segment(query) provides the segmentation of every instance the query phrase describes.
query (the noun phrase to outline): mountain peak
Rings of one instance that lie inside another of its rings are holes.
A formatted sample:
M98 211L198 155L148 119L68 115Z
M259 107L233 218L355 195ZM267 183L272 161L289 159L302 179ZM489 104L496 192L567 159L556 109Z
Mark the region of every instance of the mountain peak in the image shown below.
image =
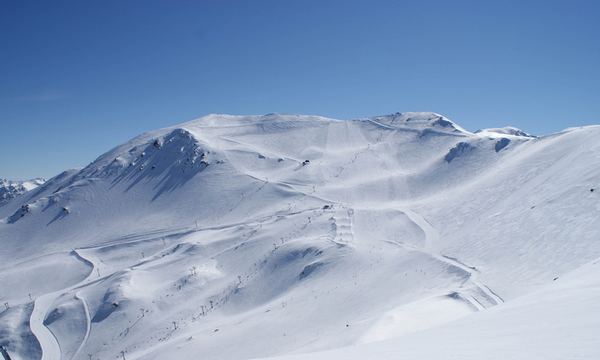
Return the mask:
M470 330L490 329L483 316L469 316L505 302L510 303L523 296L533 296L532 305L546 300L535 293L540 286L560 285L568 273L600 257L597 216L600 163L599 126L534 139L513 128L491 129L473 135L438 113L413 112L353 120L338 120L315 116L275 114L244 116L212 114L193 121L143 134L110 150L83 169L69 170L0 208L0 294L6 310L0 313L0 342L12 358L43 357L77 359L92 353L95 358L126 357L139 359L194 358L201 352L205 359L235 360L303 353L385 339L436 327L442 329L461 317L472 319ZM573 317L556 317L556 335L564 339L562 320ZM571 338L576 339L598 327L597 320L586 330L576 330ZM569 303L581 298L579 291L567 291ZM503 324L519 322L517 311ZM546 323L541 321L524 324L527 329ZM512 332L521 345L524 334ZM584 277L585 285L598 277Z
M431 112L406 112L369 118L368 120L387 126L400 128L404 128L423 131L435 131L451 133L457 133L470 134L470 133L449 119L439 114Z
M521 130L515 127L508 126L501 128L496 128L480 129L475 132L476 134L489 135L493 136L496 135L509 135L528 138L534 138L536 137Z

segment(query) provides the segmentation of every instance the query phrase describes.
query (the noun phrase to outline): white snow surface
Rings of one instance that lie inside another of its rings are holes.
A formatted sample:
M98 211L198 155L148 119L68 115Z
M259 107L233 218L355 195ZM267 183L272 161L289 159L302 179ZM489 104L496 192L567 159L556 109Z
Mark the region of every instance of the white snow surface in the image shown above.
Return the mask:
M517 358L526 359L595 358L600 345L600 193L600 125L577 128L538 138L510 130L471 133L436 113L405 113L347 121L300 115L231 116L214 114L177 126L144 134L107 152L85 168L68 170L0 207L0 342L12 359L243 359L260 358L305 359L360 359Z
M479 130L474 133L493 136L496 135L509 135L525 137L536 137L534 136L514 127L506 126L508 127L498 128L492 128L480 130Z

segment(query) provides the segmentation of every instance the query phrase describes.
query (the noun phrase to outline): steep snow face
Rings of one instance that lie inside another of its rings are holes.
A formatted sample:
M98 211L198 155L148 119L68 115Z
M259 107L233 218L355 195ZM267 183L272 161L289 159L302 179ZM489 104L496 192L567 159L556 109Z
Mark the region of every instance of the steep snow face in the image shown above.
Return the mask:
M41 185L46 181L45 179L37 178L32 180L26 181L11 181L3 179L0 179L0 206L5 204L12 199L24 193L24 192L32 190Z
M346 121L311 116L273 114L262 116L211 115L176 126L144 134L105 153L84 169L69 170L0 207L0 297L6 308L0 315L0 342L14 358L71 358L76 359L122 357L137 359L185 358L240 359L309 352L376 341L437 328L447 322L481 312L531 293L600 256L599 228L600 127L592 126L534 139L514 131L469 133L445 117L432 113L408 113Z

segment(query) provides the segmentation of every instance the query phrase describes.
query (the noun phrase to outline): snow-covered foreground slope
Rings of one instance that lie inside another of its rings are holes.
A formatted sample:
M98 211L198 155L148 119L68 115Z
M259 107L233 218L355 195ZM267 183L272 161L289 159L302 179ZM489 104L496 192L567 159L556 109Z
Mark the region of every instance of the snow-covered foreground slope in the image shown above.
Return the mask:
M475 346L468 340L490 343L506 341L506 350L546 354L542 334L553 347L560 345L560 327L543 325L573 313L565 348L583 348L573 354L585 357L598 347L600 316L592 300L599 298L595 260L600 257L599 229L600 189L600 126L571 129L539 139L513 128L489 129L472 134L434 113L408 113L351 121L292 115L240 116L212 115L175 127L144 134L104 154L83 170L70 170L0 207L0 300L6 304L0 316L0 341L13 359L168 358L241 359L296 354L312 358L358 354L356 358L384 358L383 354L411 353L413 358L430 358L436 354L434 346L420 352L418 344L455 344L455 353L484 355L496 346ZM578 303L573 309L546 316L550 309L565 303ZM334 352L307 353L351 346Z
M268 358L278 360L399 359L505 359L597 359L600 342L598 335L598 314L600 314L600 261L594 261L559 279L554 283L548 284L533 292L496 307L435 328L405 336L371 344L348 347L316 353Z

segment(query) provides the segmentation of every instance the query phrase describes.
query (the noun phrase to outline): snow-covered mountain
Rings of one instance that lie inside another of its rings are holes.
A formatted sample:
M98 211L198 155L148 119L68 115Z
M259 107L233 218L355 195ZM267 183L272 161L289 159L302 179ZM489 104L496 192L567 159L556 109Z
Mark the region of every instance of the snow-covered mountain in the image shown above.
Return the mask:
M46 181L45 179L37 178L27 181L12 181L4 179L0 179L0 206L5 204L12 199L24 193L24 192L32 190L41 185Z
M144 134L105 153L84 169L69 170L0 207L0 299L5 306L0 314L0 342L12 359L165 359L244 359L283 356L292 359L351 358L396 358L405 352L413 358L507 358L546 358L550 355L587 358L598 349L600 284L596 262L600 257L600 126L573 128L550 136L534 137L514 128L488 129L473 134L435 113L407 113L347 121L310 116L272 114L263 116L210 115L184 124Z

